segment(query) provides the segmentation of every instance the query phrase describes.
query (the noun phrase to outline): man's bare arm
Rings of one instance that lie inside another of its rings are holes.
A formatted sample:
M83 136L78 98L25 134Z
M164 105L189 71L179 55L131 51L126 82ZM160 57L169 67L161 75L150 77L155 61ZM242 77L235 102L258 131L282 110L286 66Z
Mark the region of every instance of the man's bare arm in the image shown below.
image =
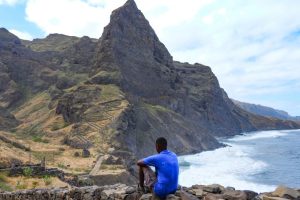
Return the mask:
M147 165L142 161L144 160L139 160L137 163L138 166L143 167L147 167Z

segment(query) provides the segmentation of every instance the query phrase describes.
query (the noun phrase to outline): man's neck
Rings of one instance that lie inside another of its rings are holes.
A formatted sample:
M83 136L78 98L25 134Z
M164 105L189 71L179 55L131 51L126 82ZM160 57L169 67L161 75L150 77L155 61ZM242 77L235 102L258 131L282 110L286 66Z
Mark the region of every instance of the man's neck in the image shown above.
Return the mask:
M167 149L164 149L159 152L160 153L161 153L165 151L167 151Z

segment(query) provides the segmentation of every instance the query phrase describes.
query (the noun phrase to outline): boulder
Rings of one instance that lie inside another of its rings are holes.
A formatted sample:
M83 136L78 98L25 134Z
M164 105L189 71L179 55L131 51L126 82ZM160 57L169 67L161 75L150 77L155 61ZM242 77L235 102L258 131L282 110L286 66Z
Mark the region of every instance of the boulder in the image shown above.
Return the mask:
M183 190L180 191L180 196L182 200L197 200L199 199L195 196Z
M253 191L247 190L242 191L245 193L246 193L247 197L248 200L251 200L255 198L256 196L257 198L258 193L257 193Z
M203 191L211 193L218 194L225 190L226 189L222 186L217 184L211 184L213 185L208 185L203 187Z
M89 150L85 148L84 148L82 152L82 157L86 158L89 157L91 156L89 155L91 155Z
M125 193L127 194L131 194L137 191L138 190L134 187L128 187L127 189L126 187Z
M204 193L202 189L194 189L192 190L194 195L199 198L203 198L202 197Z
M139 200L151 200L152 198L152 194L145 194L141 196Z
M246 197L248 197L246 193L242 191L234 190L235 191L231 190L227 190L222 194L224 198L224 199L229 200L245 200L249 199Z
M167 196L166 199L167 200L180 200L180 197L173 195L175 194L171 194Z
M210 193L204 196L206 197L202 198L205 200L219 200L224 199L223 196L224 195L218 194L214 194Z
M274 192L272 194L275 196L282 197L280 198L295 199L300 198L300 192L294 189L283 186L278 186Z
M263 195L262 198L262 200L287 200L289 199L278 197L274 197Z

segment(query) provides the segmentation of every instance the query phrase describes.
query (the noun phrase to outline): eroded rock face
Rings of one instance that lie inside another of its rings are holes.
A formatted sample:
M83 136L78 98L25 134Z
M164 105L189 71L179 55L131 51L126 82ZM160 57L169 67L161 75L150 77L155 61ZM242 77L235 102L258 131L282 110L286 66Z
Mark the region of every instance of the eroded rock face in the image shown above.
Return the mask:
M48 88L52 84L56 81L56 73L52 70L53 65L47 62L42 59L41 54L34 52L22 45L20 39L6 30L2 28L0 30L0 75L1 79L0 94L0 106L7 108L10 108L15 106L20 102L25 99L29 96L29 94L38 92Z
M92 105L95 105L92 103L99 101L99 100L101 93L101 88L96 86L95 87L81 86L80 86L72 92L64 94L60 100L59 99L58 105L56 110L57 114L62 114L66 122L70 122L74 123L77 122L81 122L84 118L84 112L88 110Z
M16 120L15 116L12 114L6 109L2 107L0 107L0 130L8 130L15 127L19 124L18 120Z

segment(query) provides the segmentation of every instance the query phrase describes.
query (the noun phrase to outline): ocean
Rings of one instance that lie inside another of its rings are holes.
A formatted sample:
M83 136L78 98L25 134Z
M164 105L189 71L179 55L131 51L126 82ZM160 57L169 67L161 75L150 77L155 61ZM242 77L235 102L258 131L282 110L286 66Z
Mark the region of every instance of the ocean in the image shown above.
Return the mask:
M248 133L231 138L219 140L229 146L226 147L193 155L183 156L179 157L180 169L179 184L183 186L190 186L196 184L212 184L216 183L225 186L231 186L241 190L252 190L258 192L266 192L273 191L279 185L284 185L289 187L300 188L300 130L276 130L272 131L264 131Z

